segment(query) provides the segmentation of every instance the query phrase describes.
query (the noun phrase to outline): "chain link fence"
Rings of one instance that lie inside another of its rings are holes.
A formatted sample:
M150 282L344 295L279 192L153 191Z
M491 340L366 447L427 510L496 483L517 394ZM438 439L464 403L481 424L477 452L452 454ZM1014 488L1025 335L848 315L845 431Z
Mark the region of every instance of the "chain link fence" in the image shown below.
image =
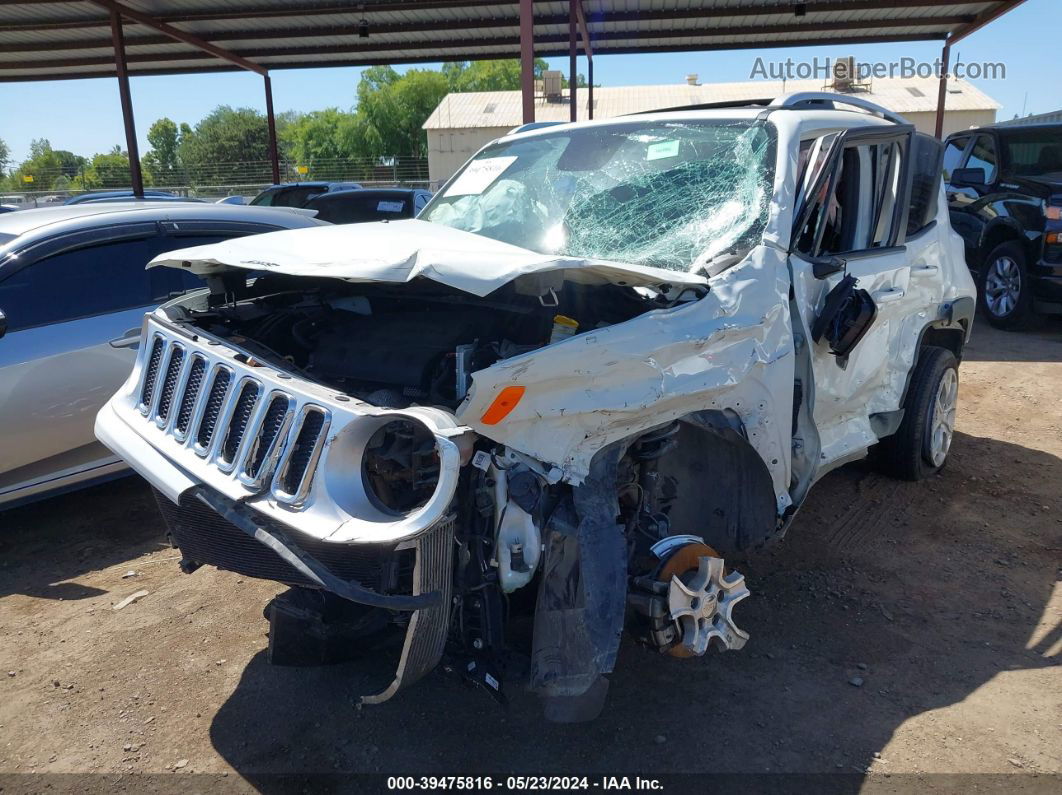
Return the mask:
M231 196L252 197L273 182L270 160L222 162L154 171L144 169L145 189L162 191L201 200L212 201ZM285 160L280 161L280 182L287 183L314 181L355 182L365 187L419 187L434 190L439 186L429 181L427 158L395 157L318 159L306 164ZM76 169L53 169L31 174L13 173L7 180L7 188L0 187L0 203L29 207L61 203L72 196L87 192L130 189L130 180L127 168L92 169L87 167Z

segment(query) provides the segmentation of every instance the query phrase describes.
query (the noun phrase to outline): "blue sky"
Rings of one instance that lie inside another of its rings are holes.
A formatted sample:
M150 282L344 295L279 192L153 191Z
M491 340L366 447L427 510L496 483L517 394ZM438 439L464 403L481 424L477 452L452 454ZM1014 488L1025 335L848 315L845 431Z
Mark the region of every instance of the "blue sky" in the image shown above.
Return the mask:
M0 84L0 137L10 146L15 163L27 156L32 138L48 138L53 147L85 155L125 145L116 82L112 78L68 81ZM1000 61L1006 64L1006 79L973 81L980 89L1004 105L997 118L1008 119L1021 112L1036 113L1062 109L1062 84L1057 75L1059 0L1030 0L960 43L953 54L965 61ZM822 59L852 54L861 62L895 61L906 56L930 63L940 55L940 42L663 54L601 56L595 60L595 83L607 86L678 83L690 72L698 73L702 82L747 81L758 55L769 61ZM132 78L132 88L136 125L142 153L148 149L144 135L152 122L163 116L192 125L219 104L265 109L261 78L248 73L221 74ZM273 71L275 110L309 111L334 106L349 110L354 100L354 90L360 71L356 68ZM555 68L567 69L567 59L552 59ZM579 70L585 71L585 60L580 58Z

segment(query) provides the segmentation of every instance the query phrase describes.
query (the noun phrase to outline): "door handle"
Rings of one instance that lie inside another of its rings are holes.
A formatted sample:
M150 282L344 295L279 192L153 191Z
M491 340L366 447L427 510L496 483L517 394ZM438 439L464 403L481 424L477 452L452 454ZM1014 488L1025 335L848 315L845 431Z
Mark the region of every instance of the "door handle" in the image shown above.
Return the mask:
M114 348L137 348L139 344L141 333L140 327L135 327L124 332L122 336L109 341L109 345Z
M873 294L874 300L879 304L887 303L899 300L903 298L906 291L896 288L895 288L878 291Z

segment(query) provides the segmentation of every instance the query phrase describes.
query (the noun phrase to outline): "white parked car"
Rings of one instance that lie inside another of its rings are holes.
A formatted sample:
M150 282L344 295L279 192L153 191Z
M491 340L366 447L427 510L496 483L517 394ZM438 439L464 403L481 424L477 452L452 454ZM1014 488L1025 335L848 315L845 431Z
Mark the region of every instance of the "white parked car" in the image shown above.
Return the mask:
M601 708L624 628L653 648L683 658L743 646L748 636L735 624L734 605L748 595L742 575L726 564L781 537L812 485L829 470L878 450L881 464L900 477L919 480L944 466L954 429L958 366L970 329L975 293L940 185L941 145L883 109L837 95L800 94L760 107L666 112L517 132L489 144L441 189L417 219L275 233L162 255L153 264L190 270L213 281L212 290L173 301L146 317L137 367L97 418L97 436L153 483L186 572L206 564L295 586L269 608L273 659L332 658L341 641L369 646L388 631L405 633L393 684L365 701L383 701L449 657L466 677L497 692L506 648L530 655L530 684L555 720L587 719ZM511 631L519 616L531 614L533 640Z

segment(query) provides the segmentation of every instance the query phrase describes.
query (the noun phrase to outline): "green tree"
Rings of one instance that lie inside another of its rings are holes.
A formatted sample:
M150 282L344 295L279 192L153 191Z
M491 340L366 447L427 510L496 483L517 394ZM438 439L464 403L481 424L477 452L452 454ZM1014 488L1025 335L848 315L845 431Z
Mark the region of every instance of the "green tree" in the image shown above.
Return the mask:
M128 188L130 184L129 157L117 144L109 153L98 153L93 156L81 174L71 181L74 187L84 189L101 189Z
M278 137L287 156L298 164L313 167L323 161L348 158L355 154L350 147L351 129L355 123L355 114L343 112L336 108L302 114L281 124L278 116Z
M443 65L442 71L452 92L468 92L514 90L520 89L520 61L516 59L463 62L452 62ZM534 74L536 79L541 78L542 72L548 68L547 62L540 58L534 61Z
M432 70L412 69L400 76L390 67L372 67L363 73L357 90L358 102L354 120L342 137L348 151L374 157L389 155L400 156L425 157L427 152L426 134L420 127L450 89L444 73Z
M10 186L17 189L42 190L60 190L80 173L87 163L86 159L65 150L53 150L49 141L43 138L32 140L30 148L30 157L23 161L13 172L9 180ZM25 177L32 177L32 181L26 181ZM61 187L55 187L58 181Z
M10 150L7 144L0 138L0 180L2 178L10 161Z
M253 109L219 106L192 129L185 125L180 128L178 155L192 182L198 184L235 184L261 179L260 168L249 171L247 161L266 161L268 157L268 126L264 115Z
M163 117L155 122L149 129L147 136L151 149L141 160L145 178L155 185L177 185L183 182L180 155L180 135L178 125L169 118Z

